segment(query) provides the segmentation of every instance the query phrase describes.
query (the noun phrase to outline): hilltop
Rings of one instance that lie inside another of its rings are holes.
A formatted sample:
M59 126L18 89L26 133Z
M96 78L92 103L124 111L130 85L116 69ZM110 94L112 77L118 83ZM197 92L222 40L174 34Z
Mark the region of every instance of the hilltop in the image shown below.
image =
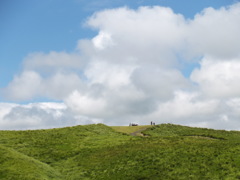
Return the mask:
M204 128L195 128L170 124L164 124L153 126L123 127L111 127L101 124L42 130L14 131L0 131L0 179L55 179L59 180L64 179L99 179L110 180L114 179L123 180L147 179L151 180L160 179L240 179L240 132L208 129ZM132 133L141 131L142 136L137 136L140 134L131 135Z

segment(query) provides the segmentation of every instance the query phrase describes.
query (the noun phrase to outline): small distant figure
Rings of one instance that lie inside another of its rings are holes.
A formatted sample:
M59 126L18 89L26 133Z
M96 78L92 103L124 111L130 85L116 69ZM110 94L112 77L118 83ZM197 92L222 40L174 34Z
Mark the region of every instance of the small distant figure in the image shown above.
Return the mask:
M138 124L134 123L130 123L129 126L138 126Z
M151 121L151 125L155 126L155 122Z

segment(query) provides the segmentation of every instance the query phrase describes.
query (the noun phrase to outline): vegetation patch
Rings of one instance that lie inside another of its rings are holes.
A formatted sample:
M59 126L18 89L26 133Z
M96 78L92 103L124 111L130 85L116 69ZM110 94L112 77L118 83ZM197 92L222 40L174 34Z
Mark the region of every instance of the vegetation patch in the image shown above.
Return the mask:
M111 128L118 132L127 133L125 134L130 134L140 130L141 132L141 130L145 130L147 128L152 127L149 125L143 125L139 126L111 126Z
M215 130L203 128L195 128L170 124L164 124L155 126L137 127L109 127L102 124L93 125L79 126L55 129L28 131L0 131L0 179L63 179L76 180L81 179L126 180L147 179L151 180L164 179L222 179L240 179L240 132L236 131L231 131ZM139 131L149 137L131 136L130 134ZM141 128L147 128L144 132Z
M61 179L61 176L59 172L53 168L48 165L41 162L37 160L15 151L15 150L0 146L0 155L1 153L0 160L0 179L10 179L8 180L17 179L34 179L38 180L47 179Z
M187 135L185 136L196 138L210 139L222 140L226 140L224 138L220 138L212 136L196 135Z

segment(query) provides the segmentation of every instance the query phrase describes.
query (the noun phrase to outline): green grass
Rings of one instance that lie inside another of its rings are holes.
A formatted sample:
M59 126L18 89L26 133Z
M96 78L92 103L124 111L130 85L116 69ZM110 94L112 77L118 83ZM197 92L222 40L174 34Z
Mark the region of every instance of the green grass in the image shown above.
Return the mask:
M143 125L141 126L111 126L111 128L118 132L127 133L125 134L130 134L140 130L143 129L151 127L150 125Z
M1 146L0 147L0 155L1 153L0 160L0 179L10 179L8 180L17 179L34 179L38 180L49 179L60 179L60 173L48 165L41 162L37 160L11 149Z
M240 179L240 132L236 131L224 131L200 128L194 128L183 126L168 124L153 126L119 127L109 127L102 124L94 125L79 126L55 129L27 131L0 131L0 179L62 179L77 180L81 179L126 180L142 180L146 179L153 180L161 179L165 180L172 179L197 179L201 180L218 179ZM150 127L142 132L148 136L142 137L128 135L134 132L148 127Z

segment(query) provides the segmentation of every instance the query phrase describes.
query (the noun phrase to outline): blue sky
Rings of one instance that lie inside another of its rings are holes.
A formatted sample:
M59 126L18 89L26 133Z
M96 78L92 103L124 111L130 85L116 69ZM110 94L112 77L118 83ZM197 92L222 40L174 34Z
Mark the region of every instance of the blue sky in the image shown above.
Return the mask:
M240 116L240 101L238 93L240 89L236 84L240 79L238 75L239 61L239 16L240 6L237 0L203 0L199 1L187 0L141 0L127 1L117 0L113 1L107 0L98 1L94 0L85 1L81 0L31 0L13 1L1 0L0 5L0 101L0 124L5 129L34 129L100 122L112 125L124 125L132 121L144 124L152 120L158 123L169 122L195 126L232 129L239 123L237 120ZM176 109L174 115L168 110L172 108ZM185 109L179 108L185 104ZM29 121L20 120L25 118Z

